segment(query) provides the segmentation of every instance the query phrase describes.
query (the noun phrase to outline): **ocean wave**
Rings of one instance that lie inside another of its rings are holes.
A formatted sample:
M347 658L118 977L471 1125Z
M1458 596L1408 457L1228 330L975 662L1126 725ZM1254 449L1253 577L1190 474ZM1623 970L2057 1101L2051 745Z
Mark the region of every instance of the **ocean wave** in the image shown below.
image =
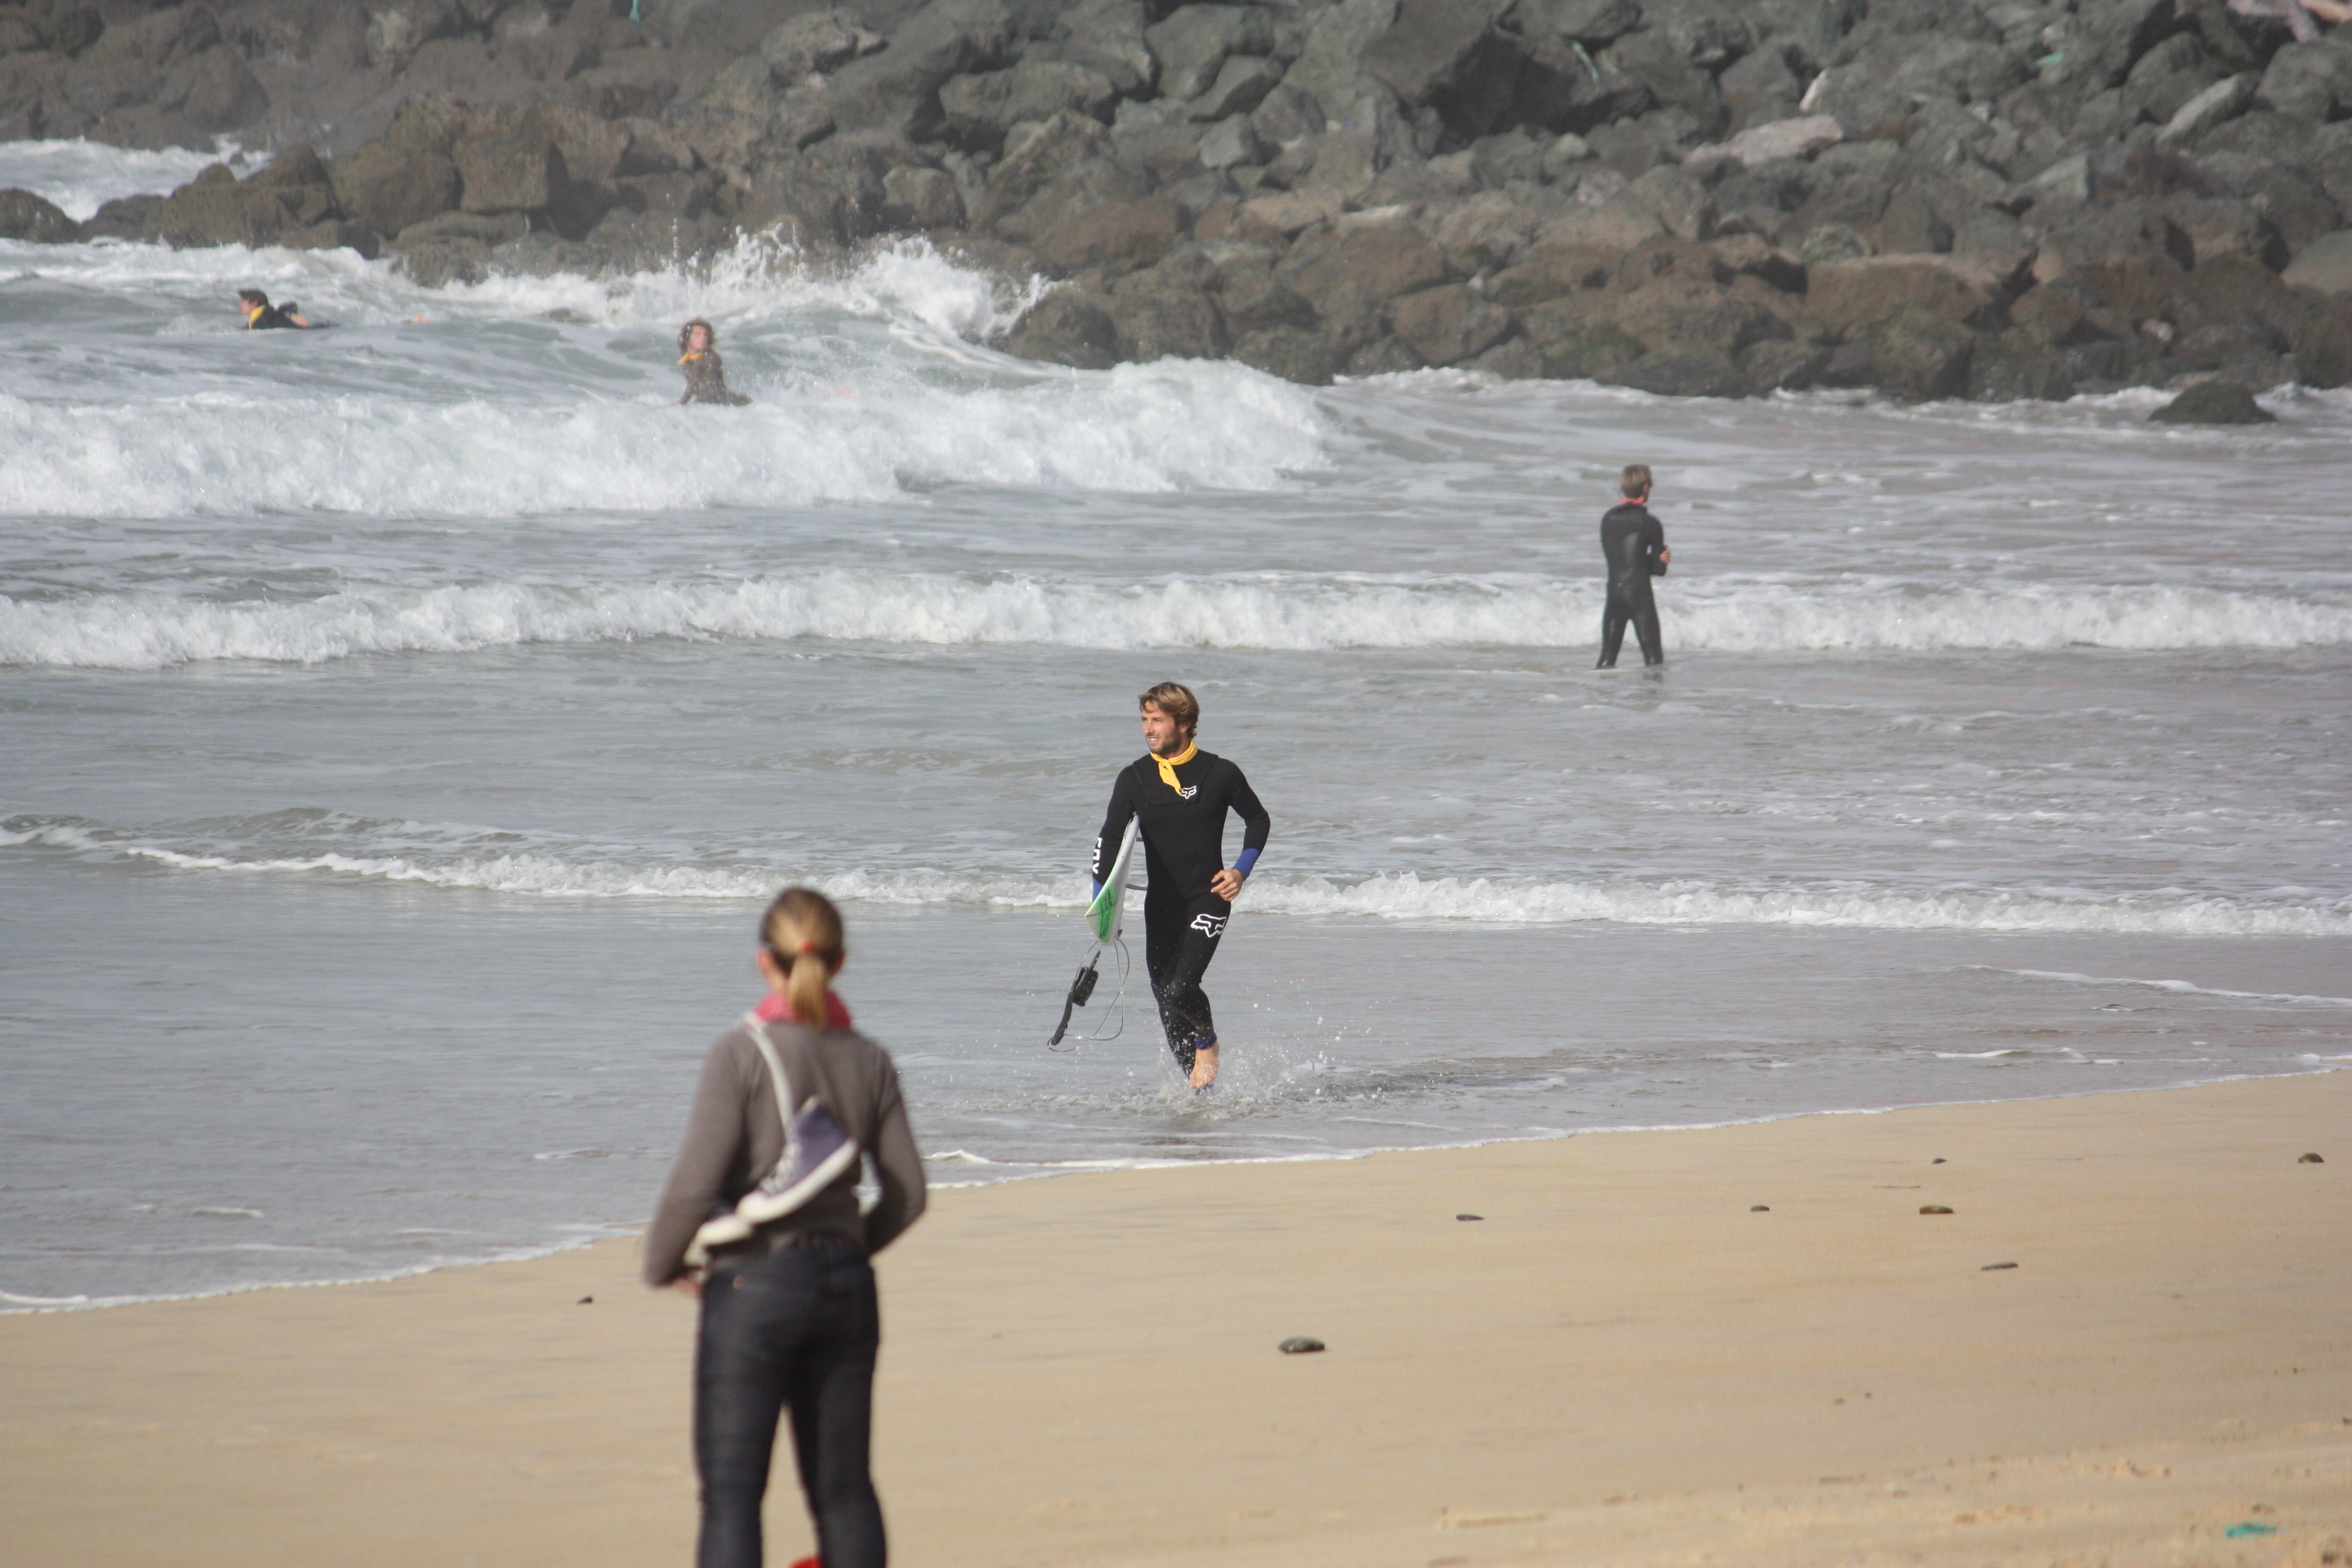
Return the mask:
M578 644L658 638L820 639L944 646L1030 644L1095 649L1218 648L1300 651L1494 646L1538 648L1586 647L1601 604L1597 583L1532 578L1385 579L1277 574L1116 584L1012 576L832 570L785 579L562 587L508 583L343 592L305 601L209 601L144 592L48 599L0 597L0 665L148 669L223 658L319 663L363 654L459 651L540 643ZM1677 648L1696 651L2032 649L2080 646L2130 650L2352 644L2352 605L2325 598L2162 587L1922 590L1894 584L1805 588L1780 583L1717 581L1670 607L1671 635Z
M2095 976L2076 973L1981 966L1990 972L2061 984L2099 987L2126 987L2151 989L2181 995L2200 995L2230 1000L2283 1004L2296 1006L2352 1007L2352 997L2318 994L2257 992L2208 987L2182 980Z
M1348 881L1302 874L1265 873L1254 878L1241 912L1499 924L1775 925L1905 931L2056 931L2192 936L2352 936L2352 900L2277 898L2260 900L2168 889L2108 896L2055 890L1902 889L1849 885L1734 888L1693 881L1547 881L1385 874ZM256 875L320 875L550 899L761 900L788 881L803 880L847 901L898 905L957 905L1076 911L1088 901L1084 878L932 869L666 864L539 850L488 854L369 847L289 853L183 844L73 819L17 816L0 824L0 848L43 848L186 871ZM406 825L380 836L411 843L432 837ZM344 818L356 840L377 837L359 819Z
M233 158L240 160L239 177L249 178L268 162L267 155L248 159L236 142L221 143L208 153L173 147L152 151L114 147L80 139L0 142L0 188L25 188L52 202L76 221L88 221L106 201L128 195L166 194L189 181L210 163Z

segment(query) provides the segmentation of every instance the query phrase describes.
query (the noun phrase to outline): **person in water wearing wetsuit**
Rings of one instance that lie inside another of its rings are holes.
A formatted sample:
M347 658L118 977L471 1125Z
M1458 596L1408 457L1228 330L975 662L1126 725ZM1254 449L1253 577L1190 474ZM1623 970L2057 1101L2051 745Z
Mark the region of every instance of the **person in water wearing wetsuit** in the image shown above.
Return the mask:
M1193 740L1201 708L1193 693L1179 683L1164 682L1143 693L1138 701L1148 753L1122 770L1117 777L1090 869L1098 893L1131 818L1139 821L1149 883L1145 906L1147 968L1170 1047L1194 1089L1206 1089L1217 1077L1219 1043L1202 979L1217 948L1234 900L1267 842L1271 818L1234 763L1199 750ZM1244 849L1230 868L1222 861L1224 825L1228 811L1243 817Z
M1621 492L1625 500L1607 512L1601 523L1601 539L1609 571L1599 668L1614 668L1628 621L1636 631L1645 667L1664 663L1661 632L1650 579L1665 574L1671 558L1659 521L1646 510L1652 485L1652 470L1644 464L1632 464L1621 470Z
M722 361L715 347L715 331L708 321L696 318L680 330L677 342L682 353L679 362L687 379L687 391L679 400L679 405L697 402L726 405L743 405L751 403L748 396L732 392L726 384Z
M239 308L248 330L311 329L316 325L300 312L299 305L291 301L279 305L273 305L265 292L256 288L238 290Z

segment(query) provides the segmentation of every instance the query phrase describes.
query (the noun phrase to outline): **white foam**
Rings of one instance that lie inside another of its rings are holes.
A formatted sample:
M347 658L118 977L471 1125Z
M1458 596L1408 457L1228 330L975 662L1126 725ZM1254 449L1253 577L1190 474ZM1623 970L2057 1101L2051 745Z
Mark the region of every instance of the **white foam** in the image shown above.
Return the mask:
M1206 647L1309 651L1359 647L1584 647L1600 605L1597 584L1528 577L1409 579L1275 574L1120 584L1019 577L833 570L783 579L558 587L515 584L339 593L307 601L218 602L131 592L43 600L0 598L0 665L149 668L228 658L315 663L368 653L451 652L535 643L589 643L655 637L847 640L927 645L1033 644L1112 650ZM2352 642L2352 606L2326 598L2148 587L1929 594L1717 584L1676 608L1672 635L1678 648L1703 651L2006 649L2081 645L2121 648L2332 646Z
M1916 931L2071 931L2167 935L2352 936L2352 900L2259 900L2167 889L2121 896L1825 887L1738 889L1694 882L1545 882L1386 875L1344 883L1311 876L1260 873L1240 911L1503 924L1610 923L1646 925L1733 924ZM192 871L255 875L326 875L540 898L757 900L788 881L805 880L845 900L897 905L955 904L1067 910L1085 907L1089 888L1083 878L938 870L643 864L543 852L502 854L340 851L289 855L199 850L78 823L19 818L0 833L0 847L44 847ZM362 839L375 831L350 818Z
M248 176L267 163L267 157L248 160L236 143L221 144L209 153L173 148L152 151L119 148L76 139L0 142L0 188L27 189L55 204L77 221L88 221L105 202L123 195L169 193L215 162L236 158L241 163L240 175Z
M2352 1007L2352 997L2315 994L2265 993L2206 987L2178 979L2147 979L2134 977L2102 977L2075 973L1979 966L1990 972L2071 984L2147 988L2179 994L2205 995L2227 999L2284 1004L2299 1006Z

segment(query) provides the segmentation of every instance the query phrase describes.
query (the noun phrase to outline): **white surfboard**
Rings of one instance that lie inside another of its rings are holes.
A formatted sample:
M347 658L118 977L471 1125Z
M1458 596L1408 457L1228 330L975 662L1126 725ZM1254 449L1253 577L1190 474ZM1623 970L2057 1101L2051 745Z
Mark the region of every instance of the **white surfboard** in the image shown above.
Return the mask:
M1122 932L1124 896L1139 838L1139 820L1129 818L1120 847L1101 889L1087 909L1089 924L1097 941L1107 943L1118 941Z

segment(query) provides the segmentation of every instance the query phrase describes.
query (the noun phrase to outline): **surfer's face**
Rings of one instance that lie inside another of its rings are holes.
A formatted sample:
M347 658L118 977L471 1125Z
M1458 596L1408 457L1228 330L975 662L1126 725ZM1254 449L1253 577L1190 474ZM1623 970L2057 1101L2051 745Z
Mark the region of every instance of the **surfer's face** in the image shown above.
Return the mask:
M710 334L707 329L698 327L692 330L689 340L689 352L699 353L707 352L710 345Z
M1141 709L1141 728L1149 749L1154 755L1165 755L1181 751L1184 742L1181 727L1176 720L1163 712L1156 704L1146 704Z

